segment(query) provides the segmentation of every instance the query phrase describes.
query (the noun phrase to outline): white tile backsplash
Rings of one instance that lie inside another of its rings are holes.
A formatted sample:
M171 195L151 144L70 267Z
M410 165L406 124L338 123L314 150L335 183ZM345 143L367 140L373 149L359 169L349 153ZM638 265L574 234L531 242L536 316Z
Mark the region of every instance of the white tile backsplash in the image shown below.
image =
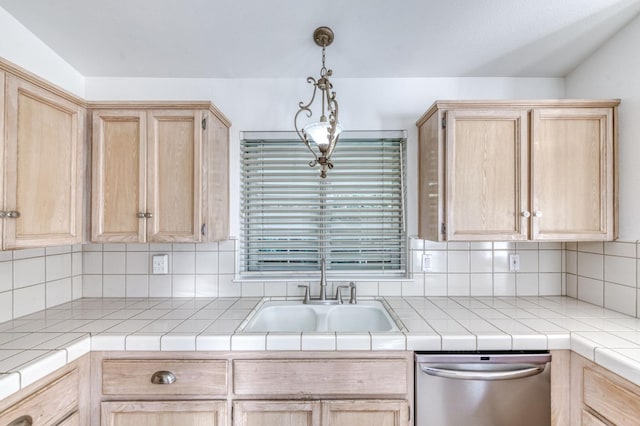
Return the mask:
M448 266L447 273L468 273L470 265L469 264L469 250L459 251L455 251L450 250L448 253Z
M128 251L126 254L126 274L148 274L149 270L150 270L149 265L149 252L145 251ZM140 248L138 244L131 244L137 247L134 248ZM142 245L146 247L148 245Z
M0 322L8 321L14 318L13 311L13 291L8 291L0 293Z
M124 252L115 252L105 251L103 254L103 274L126 274L126 257Z
M236 241L231 240L219 243L197 244L91 244L23 250L12 252L0 252L0 322L8 319L81 297L168 297L172 296L199 297L300 297L302 293L297 284L311 284L313 294L317 293L316 279L269 282L236 282ZM567 295L626 314L637 315L640 304L638 243L621 241L608 243L517 243L511 242L437 243L411 238L409 245L411 277L403 280L357 281L358 296L508 296ZM150 274L150 261L152 253L167 253L170 257L170 273L166 275ZM520 272L509 272L508 256L515 253L520 255ZM421 267L422 253L431 254L432 271L423 272Z
M637 258L639 241L618 241L616 242L566 244L565 256L566 262L566 276L567 296L574 297L619 312L635 316L640 315L640 293L638 271L640 267L640 259Z
M601 279L599 280L585 277L581 276L578 276L578 299L600 306L603 306L604 302L604 283Z
M604 276L604 256L588 252L584 252L578 251L578 275L597 280L603 280Z
M14 260L14 281L13 288L20 288L30 286L36 284L44 283L46 279L45 276L45 257L37 257L33 258Z
M634 288L609 282L605 282L604 304L607 308L633 316L636 316L636 294L637 290Z
M13 291L13 308L14 316L17 317L29 314L46 308L45 294L45 283L40 284L17 289Z
M47 281L45 284L45 288L46 294L45 299L46 307L56 306L66 302L72 300L72 281L71 276L53 281Z
M65 254L51 255L46 256L45 259L46 271L45 275L46 281L58 280L59 279L71 276L72 269L71 264L71 256L70 252Z
M0 292L9 291L13 289L13 262L9 261L0 262Z
M8 320L82 297L83 267L82 245L65 245L52 247L0 252L0 322ZM101 260L102 253L97 253ZM100 260L100 274L102 273Z
M489 273L493 271L493 252L489 250L472 250L470 253L470 273Z
M634 258L606 255L604 257L604 280L606 281L615 283L636 288L636 268L637 260Z

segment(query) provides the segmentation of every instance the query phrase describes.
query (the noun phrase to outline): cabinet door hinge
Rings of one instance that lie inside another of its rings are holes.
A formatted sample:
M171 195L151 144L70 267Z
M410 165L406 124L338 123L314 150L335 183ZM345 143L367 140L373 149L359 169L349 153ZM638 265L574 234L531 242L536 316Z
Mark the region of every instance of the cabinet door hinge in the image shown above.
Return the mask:
M204 222L201 227L201 235L204 236L206 235L206 225Z
M446 233L446 227L445 223L442 223L441 226L441 232L444 236Z
M202 121L202 129L205 130L206 130L206 118L203 118Z
M443 116L441 121L441 125L442 129L446 129L446 117Z

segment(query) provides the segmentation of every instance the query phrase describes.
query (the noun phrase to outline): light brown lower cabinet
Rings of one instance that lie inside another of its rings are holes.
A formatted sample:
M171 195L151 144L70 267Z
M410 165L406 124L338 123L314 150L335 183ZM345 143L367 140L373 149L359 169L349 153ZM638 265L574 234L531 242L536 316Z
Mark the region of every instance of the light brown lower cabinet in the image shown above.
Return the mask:
M234 426L403 426L408 424L408 401L384 400L336 400L334 401L238 401L234 403Z
M172 426L176 425L185 426L223 426L227 424L227 401L118 401L116 402L102 402L101 407L101 426Z
M89 367L88 358L85 357L70 364L5 399L0 401L0 426L84 426L89 424L88 414L89 396L88 382L89 378L88 371Z
M233 426L321 426L321 404L317 401L236 401L233 405L234 419Z
M571 353L571 425L594 426L610 425L623 426L640 426L640 387L610 371L582 357L575 353Z
M588 411L584 410L583 409L581 417L582 425L585 426L608 426Z
M408 405L407 401L382 400L352 400L350 401L331 401L323 402L322 413L323 426L402 426L408 424Z
M92 426L197 426L204 425L247 426L411 426L411 402L413 398L413 352L341 352L337 353L317 352L228 352L189 352L171 353L149 352L93 352L92 357Z

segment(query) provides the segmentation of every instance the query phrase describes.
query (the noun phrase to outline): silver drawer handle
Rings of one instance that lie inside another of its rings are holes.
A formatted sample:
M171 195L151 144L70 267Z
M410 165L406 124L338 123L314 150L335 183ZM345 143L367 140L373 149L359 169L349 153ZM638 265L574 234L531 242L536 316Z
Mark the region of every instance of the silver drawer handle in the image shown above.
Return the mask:
M152 375L151 379L151 383L154 384L166 385L174 383L176 379L175 375L169 371L157 371Z
M472 380L481 380L485 381L517 379L533 376L542 373L545 369L545 365L536 365L531 367L522 369L503 371L492 372L490 371L477 371L457 370L435 367L421 366L421 370L425 373L429 375L451 379Z
M9 218L19 218L20 216L20 212L18 211L10 211L6 212L6 217Z
M29 426L33 425L33 420L31 416L26 415L18 418L14 420L6 426Z

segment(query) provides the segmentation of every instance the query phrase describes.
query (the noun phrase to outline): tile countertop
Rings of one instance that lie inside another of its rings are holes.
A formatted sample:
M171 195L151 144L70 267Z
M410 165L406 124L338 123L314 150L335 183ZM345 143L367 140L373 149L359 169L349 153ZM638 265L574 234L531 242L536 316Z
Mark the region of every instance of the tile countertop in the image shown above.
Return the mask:
M639 385L640 381L640 319L632 317L567 297L551 296L545 297L380 297L400 327L401 332L381 333L245 333L238 331L264 299L252 298L158 298L83 298L0 324L0 400L91 351L253 351L286 350L332 351L349 350L409 350L452 351L570 349Z

